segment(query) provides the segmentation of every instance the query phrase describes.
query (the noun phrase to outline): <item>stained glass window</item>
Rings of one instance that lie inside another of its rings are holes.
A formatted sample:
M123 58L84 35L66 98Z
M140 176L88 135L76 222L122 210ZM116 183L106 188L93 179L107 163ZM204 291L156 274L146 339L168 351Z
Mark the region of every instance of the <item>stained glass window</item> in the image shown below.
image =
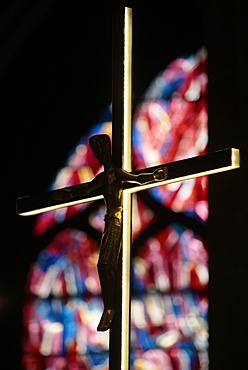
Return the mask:
M204 226L208 216L207 192L208 188L207 178L203 177L161 187L134 195L132 221L133 226L131 328L131 369L199 370L208 368L208 303L206 291L208 283L208 255L204 235ZM96 266L99 251L98 246L103 228L104 202L97 201L45 213L37 217L33 234L43 240L44 246L30 270L27 282L27 298L24 308L23 368L36 370L47 368L58 370L65 368L99 370L108 369L108 334L95 331L103 308ZM186 158L206 153L208 139L206 94L207 90L207 76L206 72L207 52L203 49L192 55L181 57L172 62L152 81L135 112L133 119L133 164L135 169ZM73 185L90 180L102 169L90 150L88 143L89 136L99 132L111 135L111 107L108 107L97 124L93 125L88 134L81 138L70 153L64 167L60 169L51 185L51 189Z

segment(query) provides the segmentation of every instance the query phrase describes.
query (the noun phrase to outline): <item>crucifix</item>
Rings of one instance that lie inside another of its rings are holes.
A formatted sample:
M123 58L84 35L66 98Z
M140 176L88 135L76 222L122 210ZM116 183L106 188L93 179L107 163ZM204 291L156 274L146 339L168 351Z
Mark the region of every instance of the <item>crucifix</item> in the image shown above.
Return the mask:
M17 198L17 213L21 215L33 215L55 209L98 199L104 198L106 205L105 228L102 238L98 266L104 304L104 311L98 326L98 331L104 331L110 329L110 347L109 370L129 370L130 288L130 258L131 236L131 197L132 193L158 186L220 172L234 169L239 167L239 150L231 148L200 156L143 169L132 172L131 149L132 76L132 9L124 8L113 12L113 57L112 72L113 76L112 87L112 153L111 155L110 140L106 135L95 135L90 138L90 145L96 157L104 166L104 171L97 176L90 182L40 194Z

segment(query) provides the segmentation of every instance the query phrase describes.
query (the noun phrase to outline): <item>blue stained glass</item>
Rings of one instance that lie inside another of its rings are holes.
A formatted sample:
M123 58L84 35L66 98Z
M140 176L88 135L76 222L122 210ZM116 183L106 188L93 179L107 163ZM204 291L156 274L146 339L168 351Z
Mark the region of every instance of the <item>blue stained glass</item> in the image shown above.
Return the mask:
M36 261L31 268L28 288L31 293L39 297L45 298L51 295L60 297L67 296L72 296L80 294L100 294L100 286L97 272L96 263L98 256L98 244L94 239L90 239L86 234L81 231L73 229L65 229L55 237L52 241L39 255Z

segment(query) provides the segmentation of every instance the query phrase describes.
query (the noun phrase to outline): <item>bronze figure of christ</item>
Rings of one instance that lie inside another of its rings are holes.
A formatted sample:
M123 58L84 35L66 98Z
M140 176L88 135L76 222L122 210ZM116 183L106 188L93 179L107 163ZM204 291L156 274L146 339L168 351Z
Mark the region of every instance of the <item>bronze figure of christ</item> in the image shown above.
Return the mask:
M133 182L141 184L157 181L166 180L167 172L166 166L160 168L151 173L142 174L133 174L116 167L114 165L111 153L110 139L108 135L95 135L90 138L89 142L95 156L104 167L104 171L96 176L89 185L90 192L101 186L102 192L106 205L106 213L104 218L105 224L100 246L100 251L98 263L98 270L101 286L104 305L104 310L99 324L97 330L102 331L109 329L113 319L115 311L114 304L114 292L115 278L122 241L122 222L123 206L122 202L123 184L126 182Z

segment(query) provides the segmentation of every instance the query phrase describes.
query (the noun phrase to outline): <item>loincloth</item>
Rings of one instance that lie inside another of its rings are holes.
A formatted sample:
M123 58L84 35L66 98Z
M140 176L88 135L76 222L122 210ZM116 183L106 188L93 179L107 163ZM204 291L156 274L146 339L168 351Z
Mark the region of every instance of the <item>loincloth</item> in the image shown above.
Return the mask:
M111 213L107 213L104 218L105 226L101 241L100 248L100 253L98 262L98 266L102 264L107 264L116 270L117 266L122 242L122 207L119 207L116 211Z

